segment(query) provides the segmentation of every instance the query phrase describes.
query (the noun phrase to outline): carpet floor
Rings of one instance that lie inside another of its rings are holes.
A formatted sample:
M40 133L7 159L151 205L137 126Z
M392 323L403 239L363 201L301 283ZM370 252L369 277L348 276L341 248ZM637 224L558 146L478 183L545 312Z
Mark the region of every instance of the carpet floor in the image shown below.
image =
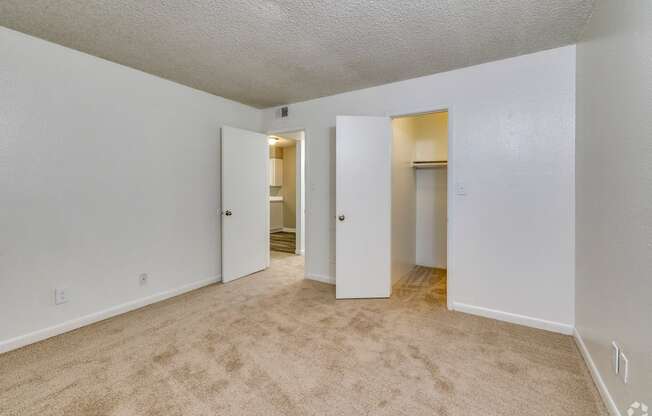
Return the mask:
M391 299L335 301L333 286L303 279L303 257L272 253L272 268L225 285L212 285L0 356L0 415L13 415L165 415L388 415L425 416L558 415L591 416L607 414L571 337L445 310L445 271L419 268L396 285Z

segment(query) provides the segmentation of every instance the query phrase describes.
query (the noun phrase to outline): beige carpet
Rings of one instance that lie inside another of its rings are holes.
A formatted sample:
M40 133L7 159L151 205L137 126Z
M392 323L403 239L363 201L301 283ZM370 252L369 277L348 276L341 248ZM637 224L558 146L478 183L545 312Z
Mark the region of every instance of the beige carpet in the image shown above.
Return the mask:
M302 257L274 253L272 269L225 285L215 285L0 356L0 415L18 415L382 415L430 416L553 415L595 416L605 413L572 338L445 310L445 272L422 268L396 286L391 300L365 300L335 301L333 286L302 279Z

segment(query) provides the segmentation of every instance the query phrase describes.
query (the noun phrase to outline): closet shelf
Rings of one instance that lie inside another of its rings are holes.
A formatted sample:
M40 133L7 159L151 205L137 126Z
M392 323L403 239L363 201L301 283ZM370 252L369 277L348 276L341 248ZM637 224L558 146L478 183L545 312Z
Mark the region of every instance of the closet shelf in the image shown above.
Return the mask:
M447 162L446 160L440 161L442 160L438 161L413 161L412 166L416 169L429 169L434 168L445 167L447 166Z

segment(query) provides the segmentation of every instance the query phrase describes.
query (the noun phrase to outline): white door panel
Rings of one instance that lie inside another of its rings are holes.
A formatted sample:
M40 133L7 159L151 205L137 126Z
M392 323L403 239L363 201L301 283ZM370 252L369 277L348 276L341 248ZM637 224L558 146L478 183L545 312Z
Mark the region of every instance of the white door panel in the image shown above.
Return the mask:
M221 217L222 233L222 279L225 283L261 270L267 267L269 258L269 203L268 170L269 150L266 135L225 126L222 127L221 142L222 213Z
M391 143L392 134L391 120L387 117L337 116L336 122L336 298L368 298L389 297L391 292Z

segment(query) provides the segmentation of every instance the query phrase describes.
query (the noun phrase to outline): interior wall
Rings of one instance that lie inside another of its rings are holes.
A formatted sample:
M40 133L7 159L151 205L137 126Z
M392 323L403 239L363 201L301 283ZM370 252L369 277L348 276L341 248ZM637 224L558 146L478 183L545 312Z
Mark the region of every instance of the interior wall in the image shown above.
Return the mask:
M447 222L447 179L446 168L428 169L414 169L411 164L415 160L422 161L447 160L448 146L448 115L446 111L419 115L394 118L392 122L393 132L392 197L392 276L393 282L406 274L416 265L441 268L446 268Z
M454 208L448 270L450 277L449 298L455 308L570 333L574 323L574 182L575 46L568 46L537 53L290 105L288 118L277 118L277 107L264 110L264 125L268 132L305 128L307 144L308 215L306 253L306 275L310 277L334 282L335 260L335 116L340 115L397 115L429 111L443 107L450 109L451 139L455 150L450 156L455 167L453 180L465 187L464 194L450 198Z
M296 229L296 145L284 147L283 154L283 185L282 189L283 197L283 216L284 228Z
M649 274L652 269L652 145L652 61L650 52L652 43L652 2L641 0L622 2L597 0L590 20L577 47L577 114L576 187L577 191L576 288L576 327L594 367L596 378L613 409L625 415L631 402L638 401L652 407L652 279ZM629 359L630 381L626 385L611 369L611 343L615 340Z
M415 174L412 164L415 153L415 141L414 122L408 117L392 119L393 134L392 139L392 190L391 213L392 224L391 231L391 268L392 284L404 276L415 266L416 256L416 189Z
M448 157L448 111L439 112L424 114L413 117L416 150L415 158L419 161L445 161Z
M283 159L283 149L285 148L275 145L269 145L270 155L270 159L277 158Z
M447 170L444 166L432 169L416 169L416 264L423 266L445 269L447 268L447 203L448 199L447 184Z
M416 261L418 265L445 269L447 265L447 167L439 167L432 169L417 169L416 174ZM416 160L423 161L448 161L448 112L438 112L421 115L413 118L416 149Z
M0 351L47 332L47 328L67 328L169 295L216 280L220 273L220 198L220 125L227 125L261 131L261 111L0 27L0 231ZM54 288L67 288L69 301L61 306L54 305ZM149 273L148 284L140 286L139 274Z

